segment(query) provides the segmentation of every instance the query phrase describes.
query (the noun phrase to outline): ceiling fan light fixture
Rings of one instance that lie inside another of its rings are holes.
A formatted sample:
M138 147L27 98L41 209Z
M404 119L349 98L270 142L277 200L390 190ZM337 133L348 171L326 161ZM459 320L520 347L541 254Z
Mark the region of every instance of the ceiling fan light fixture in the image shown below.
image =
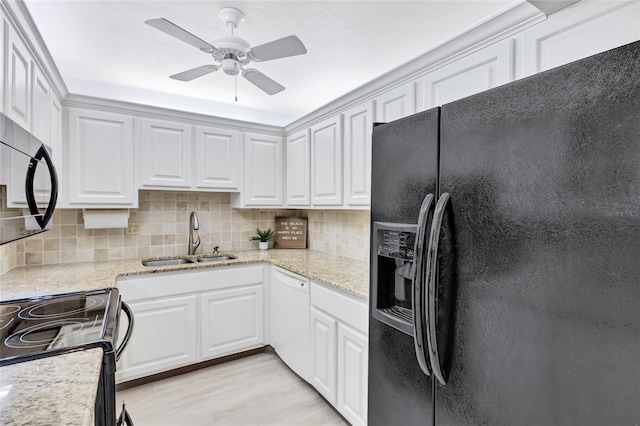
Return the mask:
M222 65L222 69L225 74L230 75L238 75L240 71L240 65L238 61L232 58L226 58L228 59L223 59L220 61Z

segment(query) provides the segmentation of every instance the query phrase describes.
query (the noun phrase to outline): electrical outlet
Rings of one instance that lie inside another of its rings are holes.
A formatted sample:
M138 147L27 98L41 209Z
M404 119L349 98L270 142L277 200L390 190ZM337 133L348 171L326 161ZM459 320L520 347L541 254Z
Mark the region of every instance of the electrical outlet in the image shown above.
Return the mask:
M140 227L141 227L140 223L130 222L128 225L126 232L126 234L131 235L139 235L140 233Z

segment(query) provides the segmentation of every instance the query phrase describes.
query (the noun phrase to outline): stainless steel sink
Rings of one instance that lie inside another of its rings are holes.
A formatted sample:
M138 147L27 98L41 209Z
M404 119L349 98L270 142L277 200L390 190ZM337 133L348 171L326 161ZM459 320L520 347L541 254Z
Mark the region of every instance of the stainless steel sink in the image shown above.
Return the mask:
M194 261L190 259L184 258L176 258L172 259L150 260L143 260L142 263L145 266L153 267L154 266L165 266L174 265L187 264L194 263Z
M236 259L236 257L231 255L220 255L218 256L204 257L196 258L197 262L213 262L229 260Z

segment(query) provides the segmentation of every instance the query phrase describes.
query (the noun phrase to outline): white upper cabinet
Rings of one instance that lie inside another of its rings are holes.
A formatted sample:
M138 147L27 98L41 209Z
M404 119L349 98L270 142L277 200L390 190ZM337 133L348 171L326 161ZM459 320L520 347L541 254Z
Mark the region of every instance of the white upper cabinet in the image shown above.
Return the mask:
M58 168L63 164L62 151L62 106L60 101L56 95L53 92L50 97L50 106L49 111L50 115L49 124L50 122L49 135L49 140L48 145L52 148L54 163Z
M390 122L416 113L416 84L411 82L395 88L376 96L375 100L376 122L385 123Z
M68 152L67 183L69 190L69 203L75 206L104 206L137 206L137 193L135 189L133 172L134 164L133 129L133 120L131 116L69 107L68 128Z
M50 84L38 66L32 62L32 133L44 143L49 144L50 134L50 125L51 116L50 112L51 102L50 98L52 97Z
M237 190L239 186L240 153L238 131L205 126L193 126L189 124L149 118L142 120L142 187L159 189L166 188L175 188L224 191Z
M240 163L239 137L237 131L201 126L196 126L195 152L196 186L200 188L227 190L235 190L239 189Z
M191 187L192 163L192 147L191 126L186 124L146 118L142 120L142 153L141 157L142 165L142 187L180 187L187 188Z
M550 16L548 20L528 29L523 32L523 76L527 76L543 71L639 40L640 36L640 2L598 1L582 1L566 8Z
M311 127L310 133L311 141L311 184L312 204L326 206L339 206L343 203L342 156L342 130L341 122L342 116L338 115L323 121Z
M31 58L27 48L18 35L11 26L7 26L8 34L6 50L6 71L7 69L5 92L5 114L17 123L27 130L31 130Z
M3 99L0 102L0 112L5 112L5 86L4 82L5 70L5 31L5 22L2 13L0 13L0 99ZM2 182L2 176L0 176L0 182Z
M371 166L371 152L373 115L374 111L373 102L366 102L347 110L344 114L344 179L345 203L350 206L370 206Z
M310 179L311 175L310 168L310 149L309 130L306 129L286 138L286 188L287 204L290 206L310 206Z
M423 109L428 109L454 101L492 88L510 82L514 80L514 68L515 62L513 44L512 40L503 40L433 71L423 78L424 96L424 102Z
M249 133L245 133L243 142L244 146L244 180L241 194L232 196L233 207L256 206L282 206L284 201L283 192L283 139L277 136Z

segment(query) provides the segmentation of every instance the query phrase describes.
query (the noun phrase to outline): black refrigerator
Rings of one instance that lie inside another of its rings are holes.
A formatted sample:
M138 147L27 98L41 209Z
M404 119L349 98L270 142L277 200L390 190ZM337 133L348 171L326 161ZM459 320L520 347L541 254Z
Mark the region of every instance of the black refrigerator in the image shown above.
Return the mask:
M640 41L631 44L396 121L374 126L372 165L370 329L369 344L368 420L370 425L640 425Z

